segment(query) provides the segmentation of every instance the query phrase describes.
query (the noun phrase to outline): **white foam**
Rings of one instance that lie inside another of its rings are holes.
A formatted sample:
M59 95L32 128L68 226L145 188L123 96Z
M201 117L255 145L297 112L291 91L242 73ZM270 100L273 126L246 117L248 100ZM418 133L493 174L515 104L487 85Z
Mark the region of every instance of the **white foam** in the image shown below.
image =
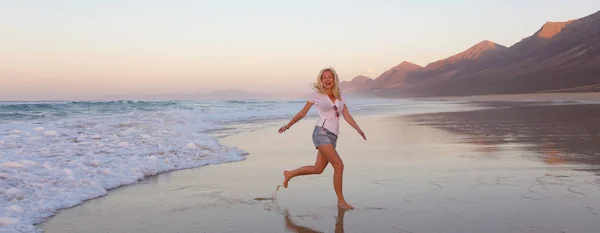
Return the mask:
M46 130L45 135L50 136L56 136L56 133L58 132L54 131L47 131Z
M191 142L189 143L188 143L186 147L190 149L196 149L199 147L197 146L192 142Z
M6 217L0 217L0 226L2 227L6 226L13 225L19 222L20 221L16 218Z
M133 112L119 115L76 117L62 119L57 121L15 124L0 124L0 132L11 132L7 134L0 134L2 155L0 161L0 230L24 232L41 232L34 225L53 215L59 209L71 207L89 199L106 195L109 189L136 182L146 177L173 170L190 168L217 163L244 160L246 153L236 148L222 145L214 138L207 135L207 131L221 126L211 122L204 122L191 112L181 112L159 111L157 112Z
M9 211L16 213L23 213L24 211L25 210L21 207L16 205L13 205L6 208Z
M15 162L5 162L0 165L0 166L8 168L23 168L24 166L23 164Z
M2 193L6 196L9 201L18 200L22 200L25 196L21 190L17 188L13 187L3 191L5 192Z
M4 179L9 180L7 179L12 179L12 176L8 175L10 174L4 173L0 173L0 179Z

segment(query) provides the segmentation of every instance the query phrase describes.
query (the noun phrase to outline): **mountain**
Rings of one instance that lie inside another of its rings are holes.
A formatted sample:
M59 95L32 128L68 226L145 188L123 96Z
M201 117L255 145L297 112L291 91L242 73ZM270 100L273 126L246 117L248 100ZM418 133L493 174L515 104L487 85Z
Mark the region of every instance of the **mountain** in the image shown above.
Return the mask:
M508 48L490 41L483 41L454 56L428 64L423 69L414 69L393 80L384 77L385 73L376 79L373 83L384 83L377 88L361 87L368 92L373 92L381 96L425 97L430 96L456 96L494 94L511 94L545 92L582 91L595 90L600 84L600 11L582 18L565 22L547 22L533 34Z
M354 78L350 81L344 81L340 83L340 89L341 89L345 92L353 93L354 92L359 92L359 88L364 87L370 86L374 80L370 78L365 76L359 75Z
M485 40L474 45L462 52L447 58L430 63L423 67L418 66L411 63L404 62L384 73L376 79L374 87L364 87L362 88L384 96L396 94L398 89L408 89L424 85L428 85L453 76L470 72L474 70L484 69L494 64L494 58L503 56L507 48L491 41Z
M458 54L452 56L448 58L444 59L429 64L424 68L429 71L447 71L458 67L465 66L476 61L486 60L498 55L505 51L507 47L500 45L488 40L484 40L476 44L464 51Z
M543 25L534 35L536 37L546 39L550 39L562 31L564 27L573 22L571 19L570 21L564 22L548 22Z
M413 72L422 68L421 66L405 61L387 71L386 71L373 81L372 85L369 87L365 87L373 91L377 91L383 89L396 87L402 85L407 75Z
M480 70L485 70L498 64L497 59L505 55L507 48L503 46L488 40L484 40L474 45L462 52L447 58L426 65L423 69L413 73L405 78L404 85L399 88L408 88L434 84L458 75L466 74Z

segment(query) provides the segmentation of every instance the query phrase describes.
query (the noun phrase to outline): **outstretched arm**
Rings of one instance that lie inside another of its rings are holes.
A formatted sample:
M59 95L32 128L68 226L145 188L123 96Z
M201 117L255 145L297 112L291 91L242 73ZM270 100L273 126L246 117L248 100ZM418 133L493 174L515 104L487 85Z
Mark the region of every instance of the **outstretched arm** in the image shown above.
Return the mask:
M364 133L360 128L356 122L351 115L346 105L344 104L343 110L343 114L344 118L348 124L352 126L366 141L366 137Z
M297 122L306 116L306 115L312 106L314 104L308 100L307 102L303 108L291 119L289 123L279 129L279 133L283 133Z

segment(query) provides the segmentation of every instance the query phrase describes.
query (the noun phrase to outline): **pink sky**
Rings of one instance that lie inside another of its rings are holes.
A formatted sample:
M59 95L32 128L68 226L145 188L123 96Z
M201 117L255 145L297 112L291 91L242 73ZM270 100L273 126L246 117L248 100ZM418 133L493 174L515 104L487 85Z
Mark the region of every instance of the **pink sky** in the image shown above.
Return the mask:
M424 2L334 1L325 3L318 1L286 2L268 1L217 1L209 3L185 0L175 2L122 0L97 2L79 1L45 2L11 1L0 8L0 29L3 33L0 44L0 100L82 99L114 94L121 95L137 95L205 92L221 89L240 89L257 92L299 93L309 91L309 86L321 68L332 66L336 68L342 80L348 80L360 74L373 78L405 60L422 65L456 54L483 40L489 40L509 46L532 34L547 21L563 21L583 17L600 9L600 1L583 0L575 4L558 1L533 0L524 2L513 0L492 3L473 0Z

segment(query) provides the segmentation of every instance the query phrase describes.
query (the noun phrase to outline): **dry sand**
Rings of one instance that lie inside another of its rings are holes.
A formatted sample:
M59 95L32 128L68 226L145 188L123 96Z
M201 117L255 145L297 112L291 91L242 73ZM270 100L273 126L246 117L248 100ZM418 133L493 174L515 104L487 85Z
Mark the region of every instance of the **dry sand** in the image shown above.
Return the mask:
M344 123L338 145L338 150L345 163L344 191L348 202L357 208L350 211L339 211L336 207L336 198L332 186L332 169L329 165L323 174L293 178L288 189L280 189L274 200L268 200L282 180L282 170L314 163L316 152L310 138L314 121L305 119L284 134L278 135L275 126L222 139L223 143L237 146L249 152L247 161L215 165L164 174L145 180L139 184L116 189L106 196L63 211L41 226L47 233L90 232L368 232L487 232L574 232L591 233L600 230L600 178L599 174L600 105L525 106L457 113L426 114L394 117L380 116L356 117L369 140L365 141Z

